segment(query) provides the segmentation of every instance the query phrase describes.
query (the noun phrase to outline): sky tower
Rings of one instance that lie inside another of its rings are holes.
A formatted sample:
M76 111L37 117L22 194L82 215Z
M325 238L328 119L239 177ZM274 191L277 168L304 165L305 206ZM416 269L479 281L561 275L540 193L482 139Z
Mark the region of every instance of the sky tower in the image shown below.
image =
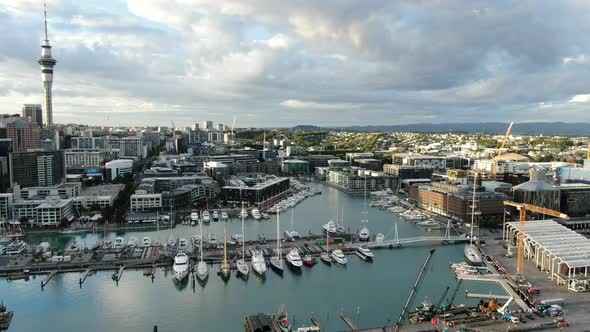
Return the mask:
M36 60L41 67L41 76L44 87L45 97L44 103L45 113L45 122L47 127L53 126L52 97L53 68L57 61L51 57L51 47L48 38L46 5L44 2L44 40L41 46L42 49L41 56Z

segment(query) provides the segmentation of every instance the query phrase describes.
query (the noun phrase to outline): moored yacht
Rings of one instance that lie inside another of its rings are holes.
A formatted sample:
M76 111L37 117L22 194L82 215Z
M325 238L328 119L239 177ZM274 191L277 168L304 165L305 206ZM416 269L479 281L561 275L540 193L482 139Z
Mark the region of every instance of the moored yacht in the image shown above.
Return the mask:
M228 213L224 211L222 212L221 213L221 219L224 220L224 221L229 219Z
M253 270L259 275L262 276L265 274L266 270L266 264L262 251L256 249L253 253L251 262Z
M213 233L208 233L207 236L207 240L210 245L215 245L217 244L217 240L215 234Z
M180 238L178 242L178 248L179 252L187 252L189 248L189 243L186 239L182 238Z
M175 249L177 244L176 238L172 237L171 237L167 240L166 245L166 247L169 249Z
M369 248L363 247L362 246L357 248L357 255L362 259L366 261L372 261L374 256L372 252L371 252Z
M337 228L336 223L332 222L334 221L329 221L328 223L323 225L323 231L331 235L336 235L337 233Z
M287 253L286 259L289 266L296 270L300 270L303 263L300 256L298 251L297 248L292 248L288 254Z
M173 269L174 273L174 279L180 282L181 281L187 277L189 272L189 257L183 252L181 252L176 255L174 259Z
M336 249L331 252L331 256L334 261L340 264L345 265L347 264L347 259L343 253L342 250L338 249Z
M121 237L117 237L114 242L113 247L113 249L122 249L124 247L125 243L125 239Z
M242 234L233 234L231 238L233 238L231 239L237 243L241 243L243 242L243 238Z
M303 264L305 264L307 266L312 266L316 264L317 263L315 259L310 255L304 255L302 259Z
M479 251L475 245L471 244L466 244L464 248L464 255L467 263L471 265L477 266L481 266L483 264L483 260L481 255Z
M370 232L368 228L369 227L364 226L363 227L359 232L359 240L362 241L368 241L370 238Z
M212 217L213 221L219 221L219 213L216 211L215 210L212 214Z
M143 237L142 241L143 247L147 247L151 246L151 239L148 237Z
M280 231L279 233L280 225L280 213L277 207L277 214L276 235L277 247L276 249L277 255L270 258L270 264L272 269L276 272L282 275L284 269L282 257L282 253L280 245Z
M248 211L246 209L242 208L240 212L240 217L243 218L247 218L248 216Z
M128 241L127 242L127 246L132 249L134 249L137 245L137 238L135 237L130 237Z
M205 282L208 277L208 268L206 263L204 262L203 257L203 234L202 223L200 223L200 234L198 235L199 239L199 249L200 259L197 265L196 274L200 282Z
M202 215L202 221L205 223L209 223L211 220L210 216L209 211L204 211Z
M251 214L253 218L257 220L261 219L262 216L260 212L257 208L253 208L251 211Z
M425 221L418 222L417 225L421 226L430 227L440 226L440 224L432 218Z

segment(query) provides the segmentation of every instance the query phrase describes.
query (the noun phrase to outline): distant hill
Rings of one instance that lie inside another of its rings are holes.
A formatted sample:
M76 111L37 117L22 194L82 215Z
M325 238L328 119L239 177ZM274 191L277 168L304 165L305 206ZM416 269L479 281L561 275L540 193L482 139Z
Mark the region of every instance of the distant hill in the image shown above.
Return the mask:
M292 130L307 131L334 130L339 130L361 132L387 132L391 131L408 132L433 133L442 133L446 132L459 133L485 133L496 134L505 133L509 124L500 122L486 122L484 123L447 123L435 124L425 123L401 125L384 125L362 126L334 127L321 127L310 125L299 125L292 128ZM539 122L530 122L528 123L515 123L512 130L512 134L532 134L578 136L590 136L590 123Z

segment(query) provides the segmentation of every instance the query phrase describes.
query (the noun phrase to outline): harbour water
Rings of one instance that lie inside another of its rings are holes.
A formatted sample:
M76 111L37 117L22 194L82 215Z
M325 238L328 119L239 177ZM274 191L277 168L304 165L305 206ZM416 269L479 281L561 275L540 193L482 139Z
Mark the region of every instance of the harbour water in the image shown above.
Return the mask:
M375 263L367 263L351 255L347 266L327 266L321 263L311 268L304 268L300 275L286 270L282 278L269 270L265 279L260 279L251 274L247 282L233 276L227 284L212 272L205 287L198 285L193 289L188 281L179 285L172 281L170 268L159 269L154 280L144 277L141 270L127 270L118 286L110 278L111 272L98 272L87 279L81 289L78 284L81 273L58 274L41 292L40 277L15 281L0 280L0 297L16 312L10 331L40 331L50 326L61 331L151 331L154 325L158 325L160 331L243 331L243 316L260 312L273 313L284 303L295 328L309 323L309 317L313 315L323 324L326 331L339 331L347 328L337 315L343 311L360 327L379 326L396 320L420 267L428 254L430 247L406 247L408 248L375 250ZM354 230L359 228L363 203L362 197L352 197L325 186L318 185L324 194L308 198L294 208L294 227L301 234L313 233L320 234L322 225L331 219L336 219L337 203L344 207L344 225ZM448 263L463 260L463 245L438 246L414 305L427 298L432 302L437 302L447 286L455 287L456 281ZM373 233L382 232L388 239L393 237L393 226L397 221L400 238L421 235L436 235L438 231L428 232L412 223L407 223L385 211L368 207L369 227ZM118 236L141 238L145 235L163 242L170 236L189 238L198 231L198 227L178 226L171 230L144 232L108 233L106 237L113 239ZM72 236L38 236L27 240L33 244L48 240L54 245L64 246L75 239L88 246L103 238L103 233ZM268 220L256 221L250 218L246 223L246 239L253 239L262 231L269 239L275 236L275 217ZM455 303L476 303L464 297L465 288L478 293L506 294L495 284L466 283L460 288ZM204 233L215 232L219 240L223 233L223 222L212 222L204 227ZM281 232L290 228L291 209L281 215ZM239 220L227 222L229 234L241 232Z

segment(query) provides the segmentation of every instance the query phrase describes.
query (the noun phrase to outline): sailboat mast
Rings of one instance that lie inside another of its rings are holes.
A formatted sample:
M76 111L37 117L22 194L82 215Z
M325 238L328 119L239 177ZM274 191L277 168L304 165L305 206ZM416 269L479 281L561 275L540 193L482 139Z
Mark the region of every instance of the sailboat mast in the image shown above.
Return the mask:
M241 213L242 233L242 260L245 260L245 238L244 221L244 216L241 212L240 215ZM242 200L242 211L244 208L244 203Z
M472 207L471 216L471 220L470 239L470 243L472 246L473 242L473 233L474 227L475 207L475 201L476 193L477 177L478 173L476 173L474 177L474 182L472 200L472 204L471 209Z
M226 268L227 266L227 238L226 229L226 225L224 225L224 255L223 268Z
M293 221L294 213L294 209L291 209L291 231L294 231Z
M282 254L280 248L280 234L279 230L280 226L280 212L278 208L277 209L277 235L276 233L277 239L277 245L278 257L279 261L282 259L281 254Z
M199 247L200 255L200 260L202 263L203 259L203 245L202 247L203 241L203 230L202 226L203 222L202 219L199 224L200 226L200 249Z

